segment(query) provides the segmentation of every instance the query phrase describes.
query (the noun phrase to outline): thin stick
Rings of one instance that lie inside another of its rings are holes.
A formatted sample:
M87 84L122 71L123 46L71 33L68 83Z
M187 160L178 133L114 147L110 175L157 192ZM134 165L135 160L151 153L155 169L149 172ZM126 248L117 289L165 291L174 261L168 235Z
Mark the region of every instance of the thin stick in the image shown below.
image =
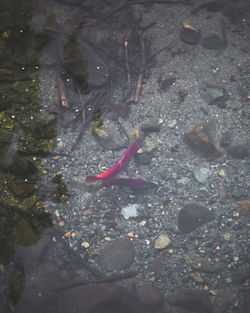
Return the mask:
M66 108L70 108L69 104L65 95L64 86L64 84L61 78L62 77L57 76L57 77L56 81L59 94L61 101L61 103L62 107Z
M140 70L137 83L136 91L135 93L134 102L138 102L141 89L144 77L145 61L146 61L145 50L145 43L144 39L141 39L141 63Z
M125 57L125 65L127 73L128 84L130 88L131 82L131 78L130 69L128 61L128 40L129 39L125 38L124 43L124 47L125 51L124 49Z

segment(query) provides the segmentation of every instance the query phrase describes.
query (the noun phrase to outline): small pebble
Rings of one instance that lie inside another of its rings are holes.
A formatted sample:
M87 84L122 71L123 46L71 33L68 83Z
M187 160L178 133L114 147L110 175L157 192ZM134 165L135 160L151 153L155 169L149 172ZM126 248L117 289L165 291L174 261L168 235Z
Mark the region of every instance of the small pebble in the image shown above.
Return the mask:
M177 122L176 120L172 120L168 125L168 127L172 129L173 128L176 126Z
M235 257L234 255L233 260L235 263L238 262L239 259L236 255Z
M63 237L70 238L71 234L71 232L67 232L63 235L65 236Z
M61 221L58 223L59 227L63 227L65 225L64 221Z
M227 241L231 239L231 235L229 233L225 233L224 235L224 239Z
M224 170L220 170L218 174L219 176L224 177L225 175L225 171Z
M81 246L87 249L88 247L89 249L89 245L90 246L88 242L82 242Z

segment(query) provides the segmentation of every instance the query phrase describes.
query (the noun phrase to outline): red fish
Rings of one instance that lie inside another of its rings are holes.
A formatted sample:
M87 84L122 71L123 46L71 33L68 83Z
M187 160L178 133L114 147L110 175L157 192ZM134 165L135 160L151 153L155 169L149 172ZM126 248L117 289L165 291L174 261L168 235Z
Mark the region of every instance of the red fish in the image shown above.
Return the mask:
M103 180L108 179L115 176L121 172L123 170L124 170L138 149L138 142L136 141L132 143L131 143L127 149L125 151L117 162L109 169L105 172L96 176L88 176L86 177L87 181L92 181Z

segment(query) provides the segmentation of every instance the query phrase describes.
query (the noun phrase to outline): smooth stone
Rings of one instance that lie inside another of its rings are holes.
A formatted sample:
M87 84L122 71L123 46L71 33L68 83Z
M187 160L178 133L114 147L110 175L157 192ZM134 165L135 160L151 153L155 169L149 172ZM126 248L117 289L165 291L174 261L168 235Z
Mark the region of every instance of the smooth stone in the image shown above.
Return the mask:
M214 216L213 212L210 211L204 207L196 204L194 203L190 203L186 205L180 210L178 217L178 227L181 232L185 233L189 233L199 227L213 220Z
M207 168L200 168L196 169L193 173L195 178L198 182L203 184L206 183L208 179L212 174L211 170L210 170Z
M234 158L241 159L242 159L246 158L249 154L249 147L245 144L234 144L229 146L227 151L230 156Z
M126 239L116 239L107 244L101 251L100 254L97 259L97 265L100 271L107 272L113 272L127 269L131 266L134 260L135 254L135 250L133 244L130 240Z

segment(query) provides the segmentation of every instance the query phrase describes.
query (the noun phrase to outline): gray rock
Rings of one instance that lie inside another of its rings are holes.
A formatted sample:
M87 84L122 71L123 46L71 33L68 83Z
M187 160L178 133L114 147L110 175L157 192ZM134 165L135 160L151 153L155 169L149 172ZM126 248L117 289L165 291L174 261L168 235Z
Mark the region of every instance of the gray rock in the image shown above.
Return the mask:
M224 97L224 92L217 88L209 88L203 93L203 97L205 101L206 101L208 105L211 105L218 101L222 100Z
M195 178L198 182L203 184L206 183L208 179L212 174L211 170L210 170L207 168L200 168L196 169L193 173Z
M223 133L220 141L220 145L223 147L226 147L230 145L232 141L232 137L233 137L231 132L229 131L225 131L227 132Z
M224 40L217 34L212 34L206 37L201 39L200 42L202 47L206 49L213 50L217 50L221 49L224 45Z
M106 313L110 312L129 313L135 312L140 313L156 313L162 306L163 302L163 298L160 292L155 288L148 285L142 280L136 278L134 279L129 279L120 284L109 283L95 284L91 284L87 286L83 286L72 288L61 293L58 298L58 306L56 312L65 313L73 312L92 313Z
M113 272L127 269L131 266L134 260L135 254L135 252L133 244L130 240L124 239L118 239L111 242L104 247L97 259L97 264L100 269L104 272L109 271Z
M234 158L240 159L244 159L244 158L248 157L249 153L249 146L246 144L233 144L228 147L228 151L227 151L230 156Z
M210 211L205 208L194 203L191 203L186 205L180 210L178 218L178 226L181 232L185 233L189 233L198 227L203 225L209 222L214 219L214 214Z
M179 179L178 178L177 183L179 185L188 185L190 183L191 179L187 177L183 177Z
M180 288L173 291L175 292L170 292L167 297L167 302L171 305L178 307L179 307L190 310L190 312L198 312L211 313L214 311L213 310L210 297L208 292L195 290Z

